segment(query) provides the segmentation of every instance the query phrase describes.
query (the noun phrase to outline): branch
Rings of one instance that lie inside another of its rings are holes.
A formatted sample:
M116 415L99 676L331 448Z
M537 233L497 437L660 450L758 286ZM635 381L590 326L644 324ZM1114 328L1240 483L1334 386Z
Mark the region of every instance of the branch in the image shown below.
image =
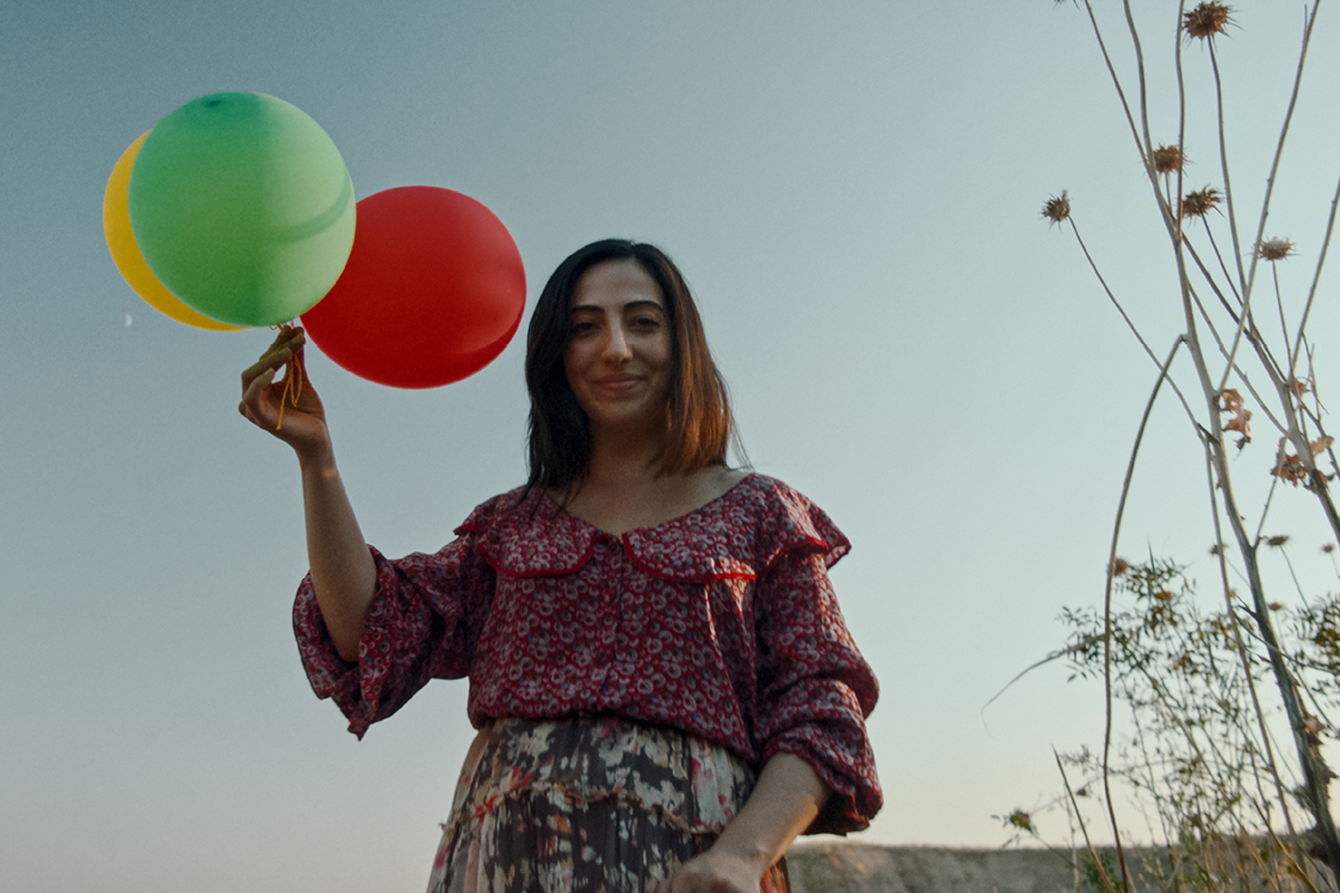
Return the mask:
M1209 490L1218 554L1218 561L1226 606L1233 635L1234 647L1240 658L1265 751L1266 762L1276 789L1290 835L1296 834L1289 807L1259 697L1251 670L1248 650L1242 639L1240 626L1245 623L1238 615L1231 593L1227 572L1227 564L1213 473L1213 459L1208 442L1205 446L1207 483Z
M1048 654L1019 672L982 706L981 711L983 712L1017 682L1032 671L1051 662L1085 650L1103 639L1101 635L1091 635L1085 637L1075 644L1059 649Z
M1242 265L1242 249L1236 225L1236 216L1229 171L1224 122L1224 114L1222 84L1217 61L1216 42L1213 35L1207 39L1216 93L1218 131L1221 167L1224 181L1225 199L1233 249L1241 288L1244 296L1248 296L1246 278Z
M1314 302L1319 281L1328 249L1332 239L1337 210L1337 205L1340 201L1340 180L1338 180L1336 190L1331 203L1331 209L1315 272L1313 277L1303 315L1300 321L1293 354L1295 364L1300 353L1301 344ZM1296 375L1295 369L1292 365L1289 370L1291 379Z
M1153 406L1176 353L1185 342L1185 336L1179 336L1175 341L1166 359L1161 366L1159 376L1147 402L1130 456L1117 511L1108 559L1104 600L1104 668L1105 724L1102 767L1105 797L1122 875L1123 889L1130 893L1130 883L1118 826L1113 806L1110 785L1110 754L1112 731L1111 648L1111 607L1113 572L1121 525L1139 450Z
M1073 232L1092 270L1106 294L1150 359L1157 364L1159 359L1149 346L1114 294L1101 273L1082 238L1074 221L1073 214L1066 218L1071 225ZM1169 379L1169 383L1173 388L1194 427L1196 420L1187 400L1176 383Z
M1320 1L1316 0L1313 6L1311 14L1306 17L1303 40L1290 98L1270 172L1267 178L1267 189L1264 197L1255 240L1253 244L1253 255L1244 292L1249 295L1253 287L1259 256L1258 248L1263 237L1279 165L1300 88L1307 52Z
M1059 754L1053 749L1054 757L1061 775L1066 792L1082 833L1088 853L1093 862L1096 872L1100 878L1106 893L1117 893L1090 839L1087 828L1081 815Z

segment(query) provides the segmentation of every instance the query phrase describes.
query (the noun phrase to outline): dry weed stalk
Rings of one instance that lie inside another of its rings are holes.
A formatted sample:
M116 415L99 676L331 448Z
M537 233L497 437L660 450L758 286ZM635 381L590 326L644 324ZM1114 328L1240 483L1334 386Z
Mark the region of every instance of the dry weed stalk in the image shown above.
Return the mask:
M1178 117L1176 141L1153 142L1144 50L1129 0L1122 4L1139 93L1131 102L1090 0L1076 0L1087 16L1145 171L1175 264L1183 324L1164 358L1155 353L1110 287L1082 238L1066 191L1046 202L1042 214L1054 225L1068 224L1105 292L1158 370L1131 453L1115 517L1102 613L1062 615L1075 631L1069 644L1046 659L1068 658L1081 674L1103 678L1107 717L1102 753L1079 761L1101 785L1122 890L1134 886L1113 804L1112 783L1120 780L1152 801L1166 847L1166 879L1180 890L1194 866L1198 889L1316 890L1323 870L1328 884L1340 887L1340 844L1327 791L1332 773L1321 757L1321 738L1340 739L1324 708L1340 708L1340 596L1291 612L1267 598L1257 555L1262 544L1288 557L1287 535L1264 536L1261 529L1277 488L1272 485L1251 531L1228 462L1252 442L1252 419L1274 428L1278 444L1263 468L1275 481L1311 492L1332 540L1340 540L1340 519L1329 487L1338 467L1314 383L1308 326L1340 199L1338 182L1307 294L1285 297L1277 267L1295 254L1293 240L1263 234L1321 0L1306 5L1301 47L1253 238L1242 239L1230 171L1217 41L1234 22L1232 8L1217 1L1178 6L1174 47ZM1149 414L1165 382L1174 390L1203 453L1224 611L1205 616L1185 597L1189 586L1176 565L1154 559L1134 566L1116 555L1126 501ZM1216 133L1200 148L1216 150L1219 182L1186 190L1187 107L1183 47L1193 41L1205 48L1213 84ZM1278 336L1257 320L1256 277L1262 259L1271 265ZM1113 699L1128 704L1137 730L1131 744L1113 759ZM1288 722L1293 758L1273 739L1260 683L1266 683ZM1194 382L1178 382L1170 369L1183 349L1194 371ZM1313 828L1295 827L1294 813L1301 808ZM1283 640L1273 614L1294 624ZM1088 835L1072 794L1067 809ZM1114 593L1134 600L1134 607L1114 607ZM1235 576L1248 591L1241 597L1229 581ZM1091 849L1090 861L1101 876L1103 865ZM1094 886L1109 889L1116 878L1105 878ZM1198 410L1187 395L1199 390Z

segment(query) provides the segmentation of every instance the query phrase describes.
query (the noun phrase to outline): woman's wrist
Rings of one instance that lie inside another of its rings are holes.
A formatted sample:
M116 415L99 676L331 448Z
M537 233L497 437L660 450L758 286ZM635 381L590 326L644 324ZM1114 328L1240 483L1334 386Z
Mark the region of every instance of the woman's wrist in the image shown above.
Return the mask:
M760 876L770 868L785 851L785 846L779 853L776 846L770 847L756 840L731 840L724 833L711 848L713 854L735 859L746 865Z
M316 443L300 445L292 444L305 480L310 474L316 478L327 479L338 476L333 448L328 438Z

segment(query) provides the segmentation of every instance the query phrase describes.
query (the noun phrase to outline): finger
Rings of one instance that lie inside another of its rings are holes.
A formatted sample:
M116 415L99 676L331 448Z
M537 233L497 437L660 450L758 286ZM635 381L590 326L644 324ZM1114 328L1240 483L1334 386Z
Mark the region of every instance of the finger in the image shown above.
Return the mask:
M277 339L264 353L259 362L267 362L272 363L277 359L285 359L301 350L305 343L305 334L300 330Z
M299 326L292 326L290 327L281 327L278 331L275 338L267 352L272 351L280 345L297 336L302 336L305 330Z
M244 391L256 377L268 371L274 371L291 357L292 353L285 349L277 352L266 352L259 360L248 367L242 373L242 384Z
M284 344L295 352L300 349L305 343L305 331L300 328L296 328L290 332L286 340L282 340Z
M252 380L266 370L275 370L280 366L289 361L305 344L305 335L300 331L291 338L281 344L278 340L258 360L242 372L242 385L244 390L248 387Z
M259 421L264 412L265 398L266 392L276 374L276 370L272 368L259 371L251 380L243 391L242 400L239 408L246 416L254 421Z

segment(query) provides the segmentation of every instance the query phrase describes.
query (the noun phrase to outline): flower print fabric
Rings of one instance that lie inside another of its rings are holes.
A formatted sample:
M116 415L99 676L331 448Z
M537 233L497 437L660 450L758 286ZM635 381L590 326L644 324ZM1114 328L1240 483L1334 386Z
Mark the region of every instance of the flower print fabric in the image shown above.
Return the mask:
M809 763L834 794L807 833L844 833L865 827L883 800L864 723L877 698L877 683L844 624L826 569L850 549L848 541L817 506L779 480L752 473L720 498L665 524L613 536L567 513L539 488L502 494L478 506L442 551L389 561L374 549L378 589L367 618L356 664L339 658L325 630L308 577L299 589L294 615L301 656L316 694L334 698L360 737L371 723L390 715L431 678L470 678L469 715L476 729L502 717L536 719L611 716L675 728L725 748L757 769L776 753L793 753Z
M428 893L530 893L616 893L645 890L649 881L671 877L678 867L706 850L744 804L755 783L755 772L738 756L677 729L614 717L551 720L501 719L486 724L468 754L428 884ZM790 889L784 859L763 876L761 893L787 893Z

